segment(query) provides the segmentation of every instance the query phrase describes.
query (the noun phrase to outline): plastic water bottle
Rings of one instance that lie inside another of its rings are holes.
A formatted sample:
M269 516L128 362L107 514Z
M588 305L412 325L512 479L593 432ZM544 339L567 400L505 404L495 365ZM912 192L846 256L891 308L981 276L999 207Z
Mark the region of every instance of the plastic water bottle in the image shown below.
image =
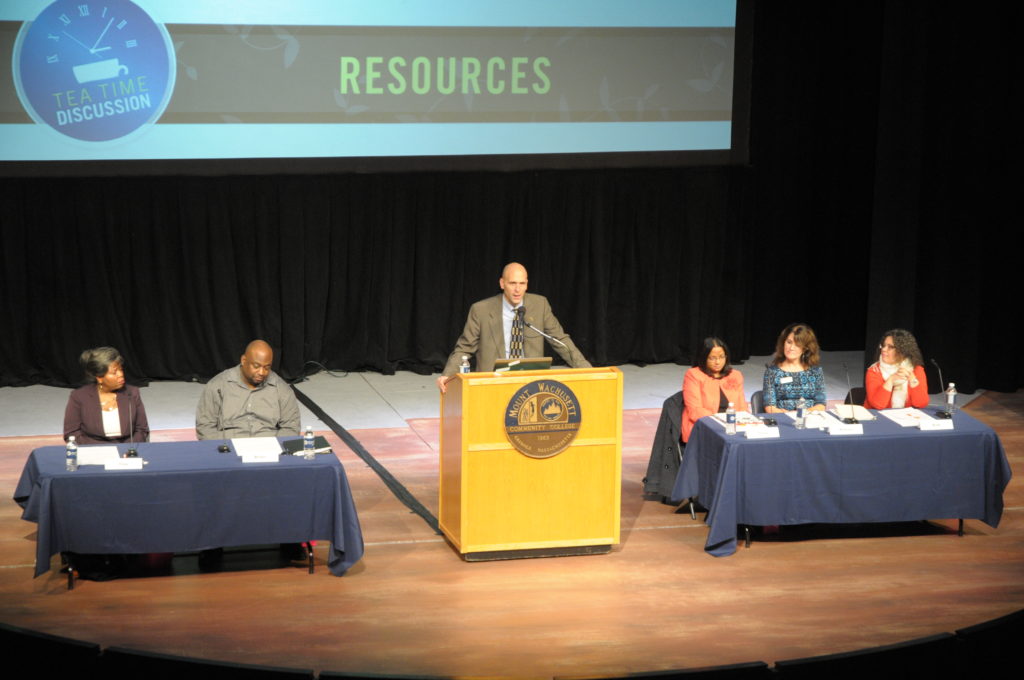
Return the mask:
M729 402L725 413L726 417L726 435L732 435L736 434L736 413L733 402Z
M946 396L946 400L945 411L947 415L951 416L957 409L956 403L957 391L955 387L955 383L950 382L945 392Z
M304 458L307 460L315 460L315 441L313 431L311 425L307 425L303 440Z
M461 363L459 369L459 373L466 374L471 372L470 368L469 357L468 355L463 355Z
M805 429L805 420L806 402L804 397L800 397L797 403L796 410L796 416L794 425L796 429Z
M66 445L66 471L76 471L78 468L78 462L77 457L78 449L75 436L70 436Z

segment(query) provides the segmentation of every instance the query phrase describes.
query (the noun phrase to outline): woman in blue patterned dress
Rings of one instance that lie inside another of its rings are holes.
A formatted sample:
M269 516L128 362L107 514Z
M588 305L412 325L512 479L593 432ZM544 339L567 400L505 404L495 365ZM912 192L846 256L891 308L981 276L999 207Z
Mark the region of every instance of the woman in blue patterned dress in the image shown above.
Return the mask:
M766 413L781 413L794 410L800 397L804 398L810 410L823 410L827 407L824 377L820 365L819 346L813 331L807 324L795 323L786 327L779 336L773 361L766 369L763 381L763 402Z

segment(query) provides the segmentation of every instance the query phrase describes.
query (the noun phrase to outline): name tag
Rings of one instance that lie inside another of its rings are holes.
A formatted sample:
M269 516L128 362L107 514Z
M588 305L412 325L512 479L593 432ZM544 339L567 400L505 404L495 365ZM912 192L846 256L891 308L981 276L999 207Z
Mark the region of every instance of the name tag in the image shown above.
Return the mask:
M831 435L863 435L863 425L859 423L855 424L839 423L837 424L830 424L827 429L828 433Z
M921 418L918 424L920 430L954 430L954 425L952 419L941 419Z
M785 384L792 383L794 379L790 376L785 376L780 379L780 384Z
M134 458L119 458L105 462L104 467L105 470L111 470L115 471L120 470L143 470L144 459L136 457Z
M279 462L279 454L275 452L253 452L249 453L245 453L240 456L243 463L275 463Z

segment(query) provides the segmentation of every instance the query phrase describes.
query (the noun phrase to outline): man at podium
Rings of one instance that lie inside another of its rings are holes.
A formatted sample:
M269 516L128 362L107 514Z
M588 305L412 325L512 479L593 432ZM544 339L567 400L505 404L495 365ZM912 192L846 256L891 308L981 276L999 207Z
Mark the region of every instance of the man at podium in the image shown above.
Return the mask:
M464 355L475 355L475 371L492 371L498 358L518 358L543 356L545 338L571 368L592 367L562 328L545 297L527 293L528 274L522 264L512 262L504 267L499 283L502 294L476 302L471 306L465 327L437 382L441 391L445 392L449 377L457 373Z

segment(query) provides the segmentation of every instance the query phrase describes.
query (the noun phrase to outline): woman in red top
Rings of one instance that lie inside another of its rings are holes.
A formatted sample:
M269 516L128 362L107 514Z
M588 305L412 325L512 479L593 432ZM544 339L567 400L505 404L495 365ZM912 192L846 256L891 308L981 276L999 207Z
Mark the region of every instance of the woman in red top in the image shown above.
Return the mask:
M704 339L702 347L695 360L694 366L684 374L683 389L684 406L681 426L683 443L687 441L697 419L711 414L725 412L728 403L732 402L736 411L747 411L747 405L744 398L742 373L731 368L729 350L724 341L716 337L709 337Z
M865 376L866 408L878 409L912 407L921 408L928 405L929 399L922 355L915 338L909 331L902 329L894 329L885 332L879 344L878 360L868 368Z

